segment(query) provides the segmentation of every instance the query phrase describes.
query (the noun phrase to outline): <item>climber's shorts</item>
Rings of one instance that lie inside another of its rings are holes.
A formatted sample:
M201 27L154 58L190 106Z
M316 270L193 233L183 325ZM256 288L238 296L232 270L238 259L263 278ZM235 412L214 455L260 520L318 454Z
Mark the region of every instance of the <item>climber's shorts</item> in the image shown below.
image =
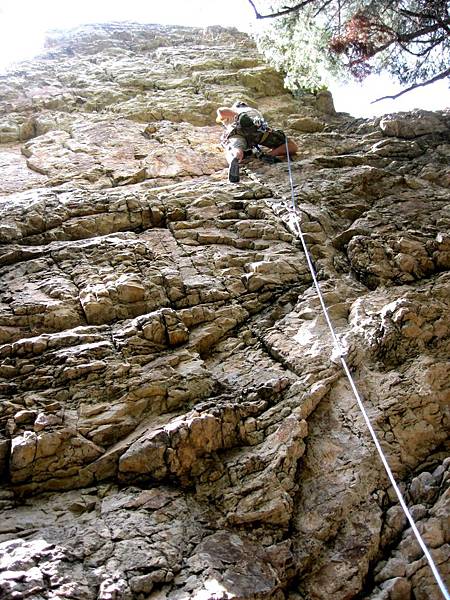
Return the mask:
M238 149L244 152L251 147L250 146L245 137L240 135L233 135L222 141L222 145L225 149L230 150Z
M262 141L255 140L255 143L252 143L243 136L238 134L234 134L222 141L223 147L228 150L238 149L244 151L252 148L256 144L264 146L273 149L285 144L285 134L282 130L276 129L271 129L266 137L263 138L264 134L261 134Z

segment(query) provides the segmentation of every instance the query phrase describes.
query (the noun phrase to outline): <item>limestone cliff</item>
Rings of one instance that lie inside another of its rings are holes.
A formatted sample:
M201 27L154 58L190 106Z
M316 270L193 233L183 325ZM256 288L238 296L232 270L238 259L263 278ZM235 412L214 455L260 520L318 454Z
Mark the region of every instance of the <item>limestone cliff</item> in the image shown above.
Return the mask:
M292 167L298 214L334 326L383 448L444 579L449 576L448 479L446 410L449 398L449 113L419 111L366 121L335 113L329 93L294 98L284 90L281 76L265 65L249 38L235 30L178 28L129 24L87 27L51 36L47 54L0 77L0 353L1 435L0 596L5 599L166 600L228 598L310 600L437 600L441 595L388 481L340 363L332 360L333 346L293 223L287 162L271 165L248 159L240 185L228 184L215 107L241 99L259 107L274 126L283 127L301 147Z

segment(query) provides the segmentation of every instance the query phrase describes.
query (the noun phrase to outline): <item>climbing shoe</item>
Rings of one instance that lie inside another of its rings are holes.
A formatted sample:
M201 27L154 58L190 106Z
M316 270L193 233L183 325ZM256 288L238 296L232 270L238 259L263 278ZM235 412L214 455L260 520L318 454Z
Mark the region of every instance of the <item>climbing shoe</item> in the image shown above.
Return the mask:
M229 182L234 183L235 183L239 182L240 178L239 173L239 162L237 158L233 158L229 166L228 177Z

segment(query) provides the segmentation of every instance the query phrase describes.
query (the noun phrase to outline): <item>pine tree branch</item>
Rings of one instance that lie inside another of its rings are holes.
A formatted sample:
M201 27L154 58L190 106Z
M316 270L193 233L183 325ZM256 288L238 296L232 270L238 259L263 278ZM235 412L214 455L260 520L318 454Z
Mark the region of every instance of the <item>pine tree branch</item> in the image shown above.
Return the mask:
M391 46L397 44L401 47L403 51L406 51L406 45L412 42L421 43L417 38L426 34L435 32L441 28L437 25L432 25L434 26L425 27L417 31L406 34L400 34L393 31L394 30L389 31L392 37L379 46L373 47L373 49L364 56L356 59L350 59L347 65L348 67L368 60L387 49ZM430 43L427 39L424 43Z
M254 11L256 19L261 19L272 18L285 15L293 12L297 12L309 4L313 4L316 0L304 0L296 5L292 7L283 9L283 10L277 12L264 15L260 14L257 9L253 1L254 0L248 0Z
M402 42L408 42L413 41L422 36L437 31L443 27L439 24L433 24L414 31L407 34L397 34L397 41Z
M332 0L325 0L323 4L317 9L313 16L316 17L329 5L334 1Z
M410 49L405 45L401 43L398 43L404 52L418 58L423 57L429 54L434 48L438 46L446 40L446 36L441 36L443 37L435 39L432 43L429 41L423 42L427 44L427 46L424 50L416 52ZM415 42L420 44L420 41Z
M450 33L449 23L450 25L450 19L447 11L446 17L442 17L436 13L421 12L413 11L405 9L399 9L398 13L408 17L422 19L428 19L433 20L449 33Z
M420 87L423 87L433 83L450 75L450 67L444 71L440 73L432 78L426 81L421 83L417 83L405 89L394 95L389 95L378 98L370 103L372 104L383 100L390 99L396 99L404 94Z

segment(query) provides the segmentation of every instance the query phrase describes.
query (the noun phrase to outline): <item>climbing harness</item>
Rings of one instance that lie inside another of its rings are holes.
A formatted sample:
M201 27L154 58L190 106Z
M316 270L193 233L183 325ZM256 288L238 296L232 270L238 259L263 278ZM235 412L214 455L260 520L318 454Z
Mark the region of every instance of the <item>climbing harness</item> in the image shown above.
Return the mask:
M324 316L332 337L334 345L334 350L333 355L340 359L343 368L370 433L384 467L402 508L407 518L417 540L427 560L432 572L445 600L450 600L450 596L440 575L429 551L419 532L414 520L408 508L381 447L376 434L368 416L361 398L345 359L345 352L340 343L336 335L323 297L312 261L302 232L298 215L298 208L295 196L290 155L288 145L287 137L285 137L286 152L290 185L292 204L292 221L293 227L301 242L322 309Z
M225 143L229 138L237 135L245 137L249 146L253 147L264 142L272 131L266 121L262 117L256 116L251 116L244 111L236 116L232 126L229 131L225 131L221 137L222 143Z
M249 156L252 156L260 160L269 164L274 164L282 161L280 158L266 153L262 150L258 144L255 144L251 151L249 151ZM244 157L247 155L244 153Z

